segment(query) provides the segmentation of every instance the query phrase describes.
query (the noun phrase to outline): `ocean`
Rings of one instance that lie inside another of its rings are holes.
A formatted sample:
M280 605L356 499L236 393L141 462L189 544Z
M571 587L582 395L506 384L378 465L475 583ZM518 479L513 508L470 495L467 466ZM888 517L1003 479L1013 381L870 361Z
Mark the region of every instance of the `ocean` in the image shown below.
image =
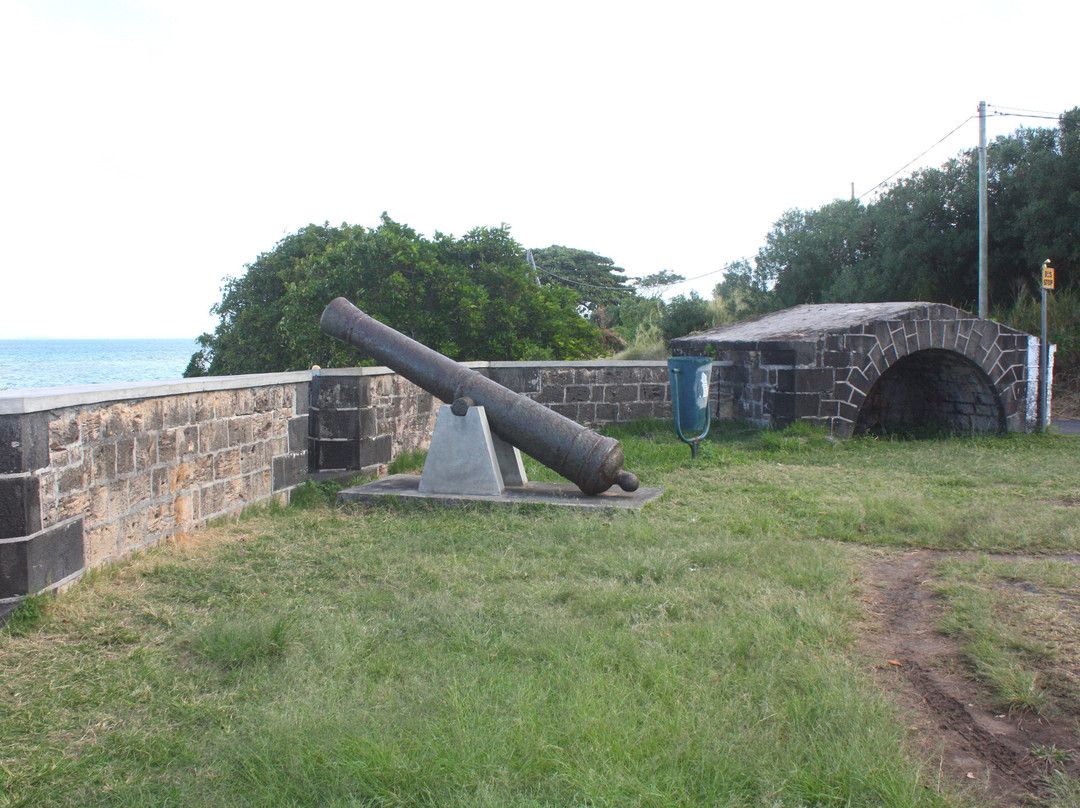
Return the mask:
M181 377L198 345L194 339L21 339L17 340L0 340L0 390L172 379Z

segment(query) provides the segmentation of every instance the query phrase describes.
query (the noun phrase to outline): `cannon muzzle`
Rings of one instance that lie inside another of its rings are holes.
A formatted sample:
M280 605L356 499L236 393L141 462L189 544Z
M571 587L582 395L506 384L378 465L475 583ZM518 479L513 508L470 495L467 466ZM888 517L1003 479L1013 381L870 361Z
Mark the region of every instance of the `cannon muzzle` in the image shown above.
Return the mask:
M327 305L321 319L322 331L359 349L447 404L464 397L485 408L490 428L501 438L573 482L586 494L600 494L616 484L625 491L636 491L639 482L635 474L622 470L623 452L618 441L590 430L534 401L507 388L429 348L372 318L340 296Z

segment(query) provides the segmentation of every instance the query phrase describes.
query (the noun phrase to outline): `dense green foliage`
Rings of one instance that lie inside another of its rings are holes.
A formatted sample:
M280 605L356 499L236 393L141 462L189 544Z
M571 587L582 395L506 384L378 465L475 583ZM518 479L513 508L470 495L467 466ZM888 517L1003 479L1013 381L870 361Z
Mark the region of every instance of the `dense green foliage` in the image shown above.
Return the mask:
M972 311L978 296L978 162L976 150L968 150L939 168L926 168L896 182L872 202L838 200L813 210L790 209L779 218L753 259L729 263L711 301L691 294L643 310L634 299L622 304L615 320L631 340L635 332L653 340L662 352L662 340L790 306L808 303L916 300L948 303ZM1058 289L1050 295L1050 339L1058 345L1058 379L1073 378L1080 367L1080 158L1080 107L1063 113L1056 128L1022 128L988 146L989 293L995 319L1033 334L1039 331L1038 279L1041 262L1050 257L1057 270ZM680 278L658 276L648 282L655 295L660 285ZM638 355L648 353L637 343Z
M538 280L541 284L562 285L578 294L578 308L594 320L601 309L615 307L634 294L634 289L626 283L624 268L616 266L611 259L585 250L554 245L546 248L530 250L539 271Z
M319 319L328 301L342 295L377 319L444 354L459 360L568 359L596 356L602 349L600 330L577 312L579 296L562 284L538 284L519 247L506 228L476 228L459 239L438 233L431 240L384 216L378 227L310 225L280 241L273 251L260 255L242 277L227 279L222 300L211 309L221 319L213 334L204 335L185 375L256 373L324 366L352 366L363 360L353 348L320 334Z
M341 294L386 323L456 359L584 358L631 347L626 356L663 356L668 339L800 303L918 300L949 303L971 311L978 294L977 153L970 149L939 168L926 168L896 182L871 202L838 200L813 210L789 210L775 223L755 257L727 264L710 300L693 292L664 301L662 291L685 278L667 269L628 283L623 268L595 252L555 245L532 250L535 272L506 228L478 228L459 239L437 233L430 240L385 217L378 227L311 225L282 240L271 252L261 254L242 277L227 279L222 300L211 309L221 320L213 334L204 334L186 375L241 373L356 364L356 352L319 334L318 321L324 305ZM1021 128L988 147L990 297L997 319L1032 332L1032 303L1040 264L1049 257L1058 271L1059 291L1051 327L1062 369L1080 365L1080 333L1074 288L1080 268L1080 107L1063 113L1056 128Z
M968 150L939 168L922 169L890 186L875 202L837 201L812 211L790 210L779 219L756 256L754 272L772 291L781 307L804 303L903 300L929 300L970 308L978 295L978 151ZM1073 283L1080 269L1080 107L1063 114L1057 128L1018 129L1015 133L997 138L988 148L989 291L992 302L1007 306L1034 284L1040 264L1050 256L1065 284Z

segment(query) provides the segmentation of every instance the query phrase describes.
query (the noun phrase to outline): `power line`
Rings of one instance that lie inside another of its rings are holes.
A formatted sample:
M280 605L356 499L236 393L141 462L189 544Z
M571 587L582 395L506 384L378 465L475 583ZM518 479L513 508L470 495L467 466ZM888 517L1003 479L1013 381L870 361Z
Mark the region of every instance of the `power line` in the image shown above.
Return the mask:
M988 105L988 108L998 110L1008 110L1015 113L1030 113L1039 116L1048 116L1055 119L1059 117L1058 115L1051 111L1030 109L999 105Z
M1015 117L1039 119L1052 120L1059 120L1061 116L1055 115L1042 115L1026 113L1010 113L995 111L993 114L998 117Z
M882 187L892 179L924 156L946 140L958 131L966 124L977 117L976 115L971 115L931 146L880 182L856 198L859 200Z
M625 287L617 285L601 285L588 283L571 279L558 275L538 266L535 262L531 262L532 267L536 270L559 280L567 284L591 288L610 290L616 290L629 291L629 287Z

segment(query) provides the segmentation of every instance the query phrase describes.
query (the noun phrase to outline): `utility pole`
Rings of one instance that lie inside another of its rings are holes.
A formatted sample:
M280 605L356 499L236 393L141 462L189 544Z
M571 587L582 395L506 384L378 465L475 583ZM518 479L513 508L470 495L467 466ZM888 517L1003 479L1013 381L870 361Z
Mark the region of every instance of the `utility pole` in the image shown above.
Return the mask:
M1047 317L1047 291L1055 289L1055 270L1050 265L1050 258L1043 262L1041 270L1042 281L1041 286L1041 335L1039 365L1038 405L1038 424L1041 431L1046 433L1049 422L1048 402L1049 384L1049 351Z
M978 316L983 319L988 318L988 238L987 193L986 138L986 102L982 100L979 104L979 199L978 206L979 228L979 287Z

